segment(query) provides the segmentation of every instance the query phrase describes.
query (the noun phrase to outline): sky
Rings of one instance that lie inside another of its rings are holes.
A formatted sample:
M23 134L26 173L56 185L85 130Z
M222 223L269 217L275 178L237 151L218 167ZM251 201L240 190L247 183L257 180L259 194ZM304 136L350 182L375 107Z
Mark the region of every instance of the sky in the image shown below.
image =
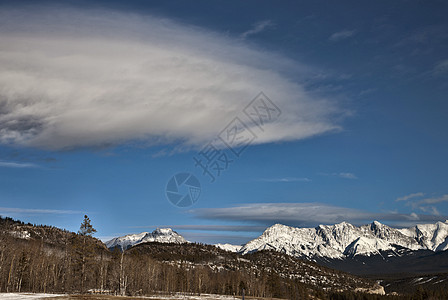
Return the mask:
M158 227L171 227L193 242L242 244L262 233L265 228L277 223L293 226L308 227L345 221L358 225L377 221L399 227L448 220L448 100L448 3L442 1L282 1L130 1L0 1L0 214L32 223L50 225L77 231L85 213L90 217L100 239L153 230Z

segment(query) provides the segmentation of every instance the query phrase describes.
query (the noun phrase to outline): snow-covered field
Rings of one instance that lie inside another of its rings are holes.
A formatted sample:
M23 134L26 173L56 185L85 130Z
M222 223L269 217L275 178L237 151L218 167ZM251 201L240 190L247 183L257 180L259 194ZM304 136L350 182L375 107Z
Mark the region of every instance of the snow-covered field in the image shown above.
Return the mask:
M224 300L239 299L237 298L232 296L220 295L202 294L201 296L183 295L163 296L146 297L144 298L151 299L165 299L172 300L176 299L197 300Z
M64 295L52 294L32 293L0 293L0 299L3 300L9 300L28 299L41 299L53 297L63 296Z
M175 300L175 299L196 300L227 300L238 299L231 296L219 295L203 294L200 296L185 295L177 294L178 295L164 296L160 295L154 296L142 297L138 297L140 299ZM54 294L50 294L36 293L37 294L29 293L0 293L0 300L11 300L34 299L32 300L49 298L60 299L66 299L67 295ZM111 296L110 299L122 299L126 297L115 297ZM105 295L101 295L100 298L109 299L109 297ZM135 299L136 297L131 297ZM85 299L90 299L89 297Z

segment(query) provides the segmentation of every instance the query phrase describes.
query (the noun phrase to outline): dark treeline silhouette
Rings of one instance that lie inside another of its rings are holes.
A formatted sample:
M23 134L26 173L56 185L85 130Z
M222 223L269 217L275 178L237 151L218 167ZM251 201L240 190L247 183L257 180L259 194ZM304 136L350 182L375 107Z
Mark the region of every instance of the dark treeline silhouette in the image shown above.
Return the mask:
M156 293L217 294L240 295L244 288L246 296L292 299L448 299L448 291L427 291L420 289L410 296L382 296L351 292L357 287L372 287L372 282L345 273L332 270L276 252L265 251L243 256L222 250L210 245L194 244L170 244L148 243L138 245L124 252L117 249L110 251L103 243L92 236L95 231L86 215L79 231L75 233L49 226L27 224L8 218L0 218L0 292L87 293L103 293L121 295L152 295ZM308 278L317 278L313 281L293 274L307 274ZM330 282L324 282L323 278L329 278Z

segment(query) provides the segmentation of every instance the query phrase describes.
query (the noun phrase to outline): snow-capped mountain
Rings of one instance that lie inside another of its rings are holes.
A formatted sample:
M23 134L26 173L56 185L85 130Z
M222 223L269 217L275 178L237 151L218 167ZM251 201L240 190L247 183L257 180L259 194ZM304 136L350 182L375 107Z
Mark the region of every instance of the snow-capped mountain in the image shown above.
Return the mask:
M186 239L176 232L169 228L158 228L151 233L144 232L137 234L131 234L111 239L105 243L109 249L117 247L120 247L121 250L125 249L124 250L141 243L151 242L170 243L175 243L179 244L184 243L189 243Z
M382 251L396 251L398 246L412 250L421 250L442 251L448 249L448 221L432 224L420 224L413 227L402 229L393 228L375 221L370 224L357 227L345 222L333 225L320 225L315 228L298 228L277 224L270 227L259 237L249 242L241 248L240 252L244 254L266 249L270 249L295 256L308 258L319 257L334 259L341 259L358 255L370 256L378 254Z
M214 245L215 246L223 250L233 252L239 252L241 250L242 246L240 245L235 245L226 243L224 244L219 243Z

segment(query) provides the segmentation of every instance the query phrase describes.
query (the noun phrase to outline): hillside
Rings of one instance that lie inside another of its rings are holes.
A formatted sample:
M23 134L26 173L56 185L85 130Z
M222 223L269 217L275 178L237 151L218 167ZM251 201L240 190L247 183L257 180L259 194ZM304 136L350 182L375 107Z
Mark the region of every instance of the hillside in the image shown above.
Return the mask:
M202 271L209 276L214 273L233 274L230 278L229 286L233 286L232 291L236 290L240 282L251 284L253 289L267 281L275 281L278 286L271 286L273 294L279 297L283 297L281 291L291 289L293 285L302 286L302 289L345 290L365 289L374 292L381 293L382 288L371 281L342 272L320 266L315 263L301 260L288 255L272 251L262 251L251 254L241 255L220 249L214 246L198 244L187 244L145 243L134 246L128 251L128 255L142 254L170 265L174 265L179 267L184 266L191 270ZM266 292L258 294L258 296L266 296Z

